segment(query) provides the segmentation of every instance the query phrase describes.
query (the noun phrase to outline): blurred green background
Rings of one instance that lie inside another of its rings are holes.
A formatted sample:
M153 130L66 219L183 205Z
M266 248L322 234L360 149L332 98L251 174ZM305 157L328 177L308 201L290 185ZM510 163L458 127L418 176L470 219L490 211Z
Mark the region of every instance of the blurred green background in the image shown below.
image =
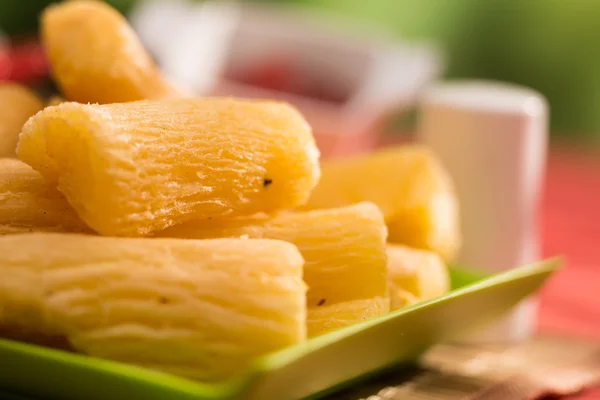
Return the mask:
M268 0L272 2L296 2L311 8L333 11L342 15L382 24L401 37L432 40L441 45L449 58L447 77L461 77L495 79L523 84L539 90L548 97L552 113L551 127L553 134L572 139L600 141L600 53L596 49L600 33L600 0ZM10 34L35 32L38 12L51 1L45 0L0 0L0 29ZM125 14L136 0L111 0L110 3Z

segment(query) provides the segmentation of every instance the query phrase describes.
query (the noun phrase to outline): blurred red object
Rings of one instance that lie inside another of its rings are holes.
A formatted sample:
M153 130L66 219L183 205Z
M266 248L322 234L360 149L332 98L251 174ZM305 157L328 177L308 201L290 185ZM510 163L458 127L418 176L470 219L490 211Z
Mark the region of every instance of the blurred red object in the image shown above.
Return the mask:
M291 58L275 55L264 59L256 66L250 66L249 68L239 67L226 71L225 76L229 80L274 91L288 93L330 103L342 104L348 100L350 94L348 88L344 88L336 82L321 75L315 75L309 76L300 71Z
M36 40L29 39L16 41L8 45L0 47L0 81L16 81L28 84L36 82L46 78L48 75L48 65L42 45Z

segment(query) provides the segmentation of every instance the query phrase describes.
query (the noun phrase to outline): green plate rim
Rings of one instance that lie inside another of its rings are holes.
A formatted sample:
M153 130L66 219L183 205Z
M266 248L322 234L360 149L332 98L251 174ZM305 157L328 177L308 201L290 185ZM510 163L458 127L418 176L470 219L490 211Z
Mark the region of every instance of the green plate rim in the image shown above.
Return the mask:
M494 275L486 275L474 270L452 267L451 274L455 280L464 282L476 280L475 282L452 290L446 294L437 298L415 304L379 317L311 339L301 344L278 351L259 358L249 366L248 370L233 379L219 383L212 384L197 382L160 372L121 363L10 340L0 338L0 349L26 354L33 357L39 357L59 362L64 362L95 373L117 376L122 379L132 380L148 387L156 387L178 392L191 397L223 399L230 398L241 392L262 376L285 366L309 354L315 350L362 331L371 329L383 322L400 317L415 310L432 306L439 302L490 286L533 275L546 273L550 274L559 268L563 259L554 257Z
M516 279L546 272L550 273L559 268L562 260L558 257L552 258L529 264L498 274L493 275L463 287L453 290L442 296L429 300L417 303L375 318L317 337L298 345L284 349L260 358L254 364L254 368L260 371L267 371L280 368L288 364L318 348L324 347L343 338L373 327L385 321L396 318L417 309L429 307L435 304L487 286L498 284Z

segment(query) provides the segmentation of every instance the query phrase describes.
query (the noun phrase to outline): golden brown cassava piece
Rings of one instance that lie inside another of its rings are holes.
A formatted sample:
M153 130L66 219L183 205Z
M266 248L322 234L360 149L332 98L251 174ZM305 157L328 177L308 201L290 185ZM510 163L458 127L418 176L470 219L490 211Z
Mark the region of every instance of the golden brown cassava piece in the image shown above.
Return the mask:
M0 82L0 157L15 157L15 153L17 145L19 134L24 123L33 115L43 108L42 101L29 89L24 86L15 83L7 82Z
M151 58L144 49L137 36L124 17L108 5L101 1L75 0L48 7L42 14L41 21L42 38L47 50L53 76L64 95L70 100L85 103L111 103L178 96L178 92L166 83Z
M16 159L0 158L0 235L36 231L73 232L85 232L89 230L77 215L60 192L54 187L48 184L40 174L29 166Z
M367 299L352 300L330 305L323 304L322 306L308 309L307 320L308 336L313 337L317 336L385 314L390 311L390 298L381 296Z
M390 244L387 249L388 261L388 271L391 305L392 310L398 309L416 302L426 300L443 295L450 290L450 280L448 270L440 256L432 252L414 249L404 246Z
M254 216L221 221L193 221L172 227L157 234L162 237L195 238L236 237L265 238L284 240L296 245L305 259L304 279L309 288L307 295L309 336L383 314L389 311L386 259L386 227L380 210L372 203L363 203L347 207L303 212L286 212L271 216ZM357 307L349 306L344 309L344 304L355 304L363 305Z
M210 98L206 99L176 99L105 105L88 105L68 103L46 108L24 126L18 149L19 157L38 171L50 182L56 184L79 215L89 226L101 234L109 236L126 236L145 235L188 220L238 216L295 207L305 202L319 178L318 152L309 125L295 109L283 103Z
M49 233L0 236L0 326L22 327L49 335L64 335L75 349L89 355L147 367L202 381L216 381L228 378L244 370L254 357L302 342L305 338L306 286L302 279L303 259L294 245L282 241L230 239L198 240L124 238Z
M459 229L458 202L449 176L435 155L427 148L417 145L411 145L385 149L371 154L327 161L322 164L322 176L318 186L311 195L308 205L311 209L343 206L361 201L372 201L380 207L384 215L389 231L389 241L434 251L441 255L446 261L454 258L460 246L461 238Z

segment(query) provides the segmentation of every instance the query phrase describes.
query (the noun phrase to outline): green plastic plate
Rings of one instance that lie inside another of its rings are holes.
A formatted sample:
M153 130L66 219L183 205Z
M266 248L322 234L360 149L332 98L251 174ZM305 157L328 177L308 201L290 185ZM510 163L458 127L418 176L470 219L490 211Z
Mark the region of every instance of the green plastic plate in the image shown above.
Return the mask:
M460 269L452 269L453 291L441 297L415 305L363 323L336 331L258 359L245 374L225 383L212 385L198 383L165 374L112 362L7 340L0 340L0 398L49 400L198 400L249 399L258 400L315 398L327 392L392 365L412 362L429 347L438 342L453 339L501 315L524 298L536 291L560 263L558 259L551 259L486 278Z

